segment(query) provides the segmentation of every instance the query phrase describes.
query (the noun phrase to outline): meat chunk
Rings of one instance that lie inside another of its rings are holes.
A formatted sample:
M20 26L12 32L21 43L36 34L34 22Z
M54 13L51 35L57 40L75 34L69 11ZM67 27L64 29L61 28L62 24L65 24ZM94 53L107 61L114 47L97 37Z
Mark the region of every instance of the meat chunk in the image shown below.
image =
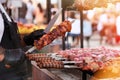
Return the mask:
M34 44L36 47L36 48L40 50L40 49L49 44L55 39L59 37L60 36L64 36L66 32L70 32L71 30L71 23L69 21L65 21L63 22L50 32L46 34L37 41L34 42Z

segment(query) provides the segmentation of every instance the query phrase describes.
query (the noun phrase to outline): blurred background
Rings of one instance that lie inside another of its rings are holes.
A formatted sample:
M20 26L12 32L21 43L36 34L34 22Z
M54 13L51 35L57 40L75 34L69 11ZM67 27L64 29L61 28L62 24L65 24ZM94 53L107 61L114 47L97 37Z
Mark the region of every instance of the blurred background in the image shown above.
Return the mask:
M87 0L81 1L83 0L0 0L1 4L2 3L10 17L12 17L18 24L19 30L22 36L28 34L33 31L39 29L44 29L47 25L58 9L63 8L64 14L61 13L53 28L57 26L56 25L60 24L63 20L68 20L72 22L72 28L71 32L67 33L64 40L66 48L80 47L81 45L82 43L85 48L86 47L93 47L106 46L112 48L116 48L118 49L120 45L120 31L119 27L120 21L120 1L118 0L95 0L91 1ZM58 44L60 40L62 45L62 41L61 38L54 41L56 41L58 40ZM81 34L81 29L83 29L83 33ZM81 17L81 10L83 15ZM81 35L84 35L82 37L84 38L81 38ZM83 43L80 41L83 40ZM81 24L82 21L82 26Z

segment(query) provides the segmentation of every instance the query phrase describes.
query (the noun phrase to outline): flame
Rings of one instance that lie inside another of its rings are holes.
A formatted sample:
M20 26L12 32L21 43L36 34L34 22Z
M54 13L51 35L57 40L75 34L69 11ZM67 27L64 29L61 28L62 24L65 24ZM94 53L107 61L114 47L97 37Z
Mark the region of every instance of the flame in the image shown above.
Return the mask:
M115 78L113 79L112 80L116 80L114 79L116 78L120 78L120 73L119 75L120 69L120 59L113 59L112 61L105 63L106 65L103 69L99 70L96 72L94 74L91 80L97 80L106 79L111 80L110 77L111 78Z

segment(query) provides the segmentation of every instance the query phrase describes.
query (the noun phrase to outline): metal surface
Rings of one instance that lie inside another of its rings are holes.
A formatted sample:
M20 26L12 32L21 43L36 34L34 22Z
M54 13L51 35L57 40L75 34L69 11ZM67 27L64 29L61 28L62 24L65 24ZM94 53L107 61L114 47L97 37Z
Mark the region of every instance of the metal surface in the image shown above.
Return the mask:
M75 66L70 66L72 67L68 66L65 66L65 69L41 69L37 66L35 62L33 63L32 61L32 65L33 69L32 68L33 72L32 70L33 74L32 72L33 80L81 80L81 71L80 70L75 68Z
M32 48L28 49L25 53L25 54L32 53L36 48L34 45Z
M71 68L75 69L79 69L81 68L74 65L64 65L64 68L73 69Z
M62 61L64 65L74 65L78 63L82 63L82 61Z
M53 26L56 21L62 10L62 8L58 10L58 11L50 21L47 27L45 28L47 29L44 29L45 34L46 33L50 32L50 30Z

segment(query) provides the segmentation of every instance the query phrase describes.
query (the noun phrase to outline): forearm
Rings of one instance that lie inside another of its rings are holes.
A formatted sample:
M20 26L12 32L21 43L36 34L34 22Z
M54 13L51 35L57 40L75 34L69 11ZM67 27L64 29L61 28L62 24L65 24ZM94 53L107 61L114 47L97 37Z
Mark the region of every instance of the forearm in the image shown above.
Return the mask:
M4 57L4 51L5 51L1 46L0 49L0 62L3 61Z
M4 57L4 55L2 54L0 54L0 62L3 61Z

